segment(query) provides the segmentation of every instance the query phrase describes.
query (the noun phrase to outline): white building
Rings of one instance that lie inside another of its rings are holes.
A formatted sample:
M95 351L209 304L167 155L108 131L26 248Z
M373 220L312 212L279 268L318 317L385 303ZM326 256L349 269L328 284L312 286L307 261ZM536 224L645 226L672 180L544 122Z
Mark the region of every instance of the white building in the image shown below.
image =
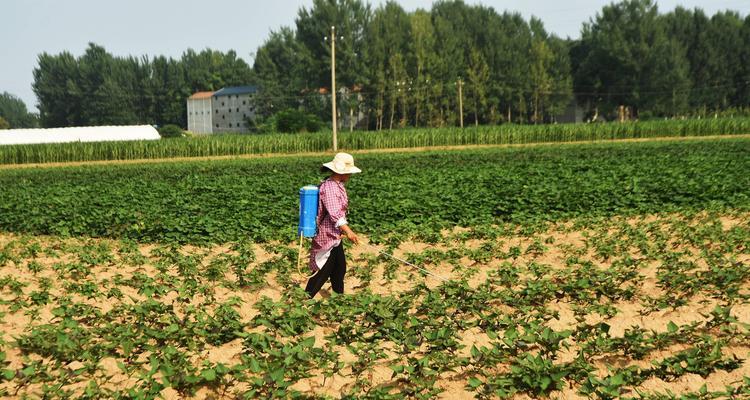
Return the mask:
M187 103L188 131L196 133L207 134L212 133L212 96L215 92L197 92L188 98Z
M156 129L149 125L142 125L140 126L104 126L34 129L18 129L4 130L0 131L0 145L54 143L83 142L123 141L146 140L159 140L160 136Z
M248 119L255 119L255 109L252 103L252 96L258 91L256 86L241 86L224 88L216 92L199 92L194 94L187 100L188 120L188 130L195 133L209 134L214 133L245 133L249 131L247 124Z

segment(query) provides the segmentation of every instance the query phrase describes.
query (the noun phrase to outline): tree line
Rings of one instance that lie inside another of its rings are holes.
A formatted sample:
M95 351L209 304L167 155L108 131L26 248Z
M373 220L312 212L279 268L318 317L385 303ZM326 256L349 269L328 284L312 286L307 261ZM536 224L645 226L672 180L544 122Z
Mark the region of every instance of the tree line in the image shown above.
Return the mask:
M186 125L186 100L193 92L215 90L227 86L244 85L254 81L253 69L233 51L223 52L208 49L198 52L188 49L179 60L162 56L151 59L147 57L115 57L99 45L89 44L83 55L77 58L68 52L55 55L45 53L40 55L38 67L34 71L33 89L37 97L41 124L47 127L70 126L143 124L165 125L170 124Z
M36 114L29 112L24 102L18 97L7 92L3 92L0 96L0 129L21 128L33 128L38 126L38 118Z
M593 118L612 118L626 110L629 117L640 118L709 115L727 110L746 110L750 105L750 17L729 10L710 16L699 9L678 8L663 14L652 0L627 0L605 6L582 27L580 40L563 39L546 31L541 20L460 1L436 1L430 10L405 11L398 3L391 1L375 8L360 0L314 0L312 6L299 9L294 25L274 31L256 51L252 67L232 52L187 50L180 58L115 57L93 43L78 59L68 53L40 55L33 87L38 99L42 126L145 123L186 125L185 99L195 91L216 90L225 86L256 84L261 89L255 100L259 120L290 108L318 115L323 120L330 120L330 78L331 26L335 28L339 114L359 115L368 129L388 129L407 126L434 126L459 125L460 102L463 106L463 124L550 123L574 101Z

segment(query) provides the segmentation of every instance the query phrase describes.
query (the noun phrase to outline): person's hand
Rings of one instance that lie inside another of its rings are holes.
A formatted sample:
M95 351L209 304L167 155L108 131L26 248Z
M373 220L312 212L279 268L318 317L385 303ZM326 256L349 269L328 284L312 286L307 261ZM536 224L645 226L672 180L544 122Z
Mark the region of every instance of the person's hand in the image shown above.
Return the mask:
M343 232L342 238L345 237L352 242L356 244L359 244L359 240L357 235L347 226L349 225L345 225L341 227L341 228Z
M355 244L359 244L359 240L357 236L354 232L350 230L347 234L347 238Z

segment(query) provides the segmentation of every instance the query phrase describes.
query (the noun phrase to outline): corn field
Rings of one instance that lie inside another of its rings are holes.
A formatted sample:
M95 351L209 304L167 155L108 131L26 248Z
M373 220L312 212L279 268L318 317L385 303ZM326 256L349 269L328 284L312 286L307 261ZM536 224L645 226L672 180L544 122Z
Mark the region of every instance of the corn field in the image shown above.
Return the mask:
M750 133L750 118L720 118L714 119L673 120L618 123L533 125L516 125L484 126L461 129L456 127L408 129L385 131L360 131L339 133L339 148L343 150L354 150L465 145L518 144L629 139L638 138L673 137L744 134ZM0 146L0 164L12 164L115 160L151 159L185 157L228 156L254 154L322 152L332 149L330 132L318 133L257 135L219 135L149 141L75 143Z

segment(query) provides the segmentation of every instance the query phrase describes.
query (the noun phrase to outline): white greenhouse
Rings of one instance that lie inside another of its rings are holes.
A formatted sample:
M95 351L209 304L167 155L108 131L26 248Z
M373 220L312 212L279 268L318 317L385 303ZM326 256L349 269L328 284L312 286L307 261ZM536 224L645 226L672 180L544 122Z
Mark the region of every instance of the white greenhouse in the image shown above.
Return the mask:
M82 127L59 128L39 129L20 129L0 130L0 145L31 144L77 142L127 141L140 140L156 140L160 139L160 135L155 128L149 125L139 125L137 126L104 126Z

